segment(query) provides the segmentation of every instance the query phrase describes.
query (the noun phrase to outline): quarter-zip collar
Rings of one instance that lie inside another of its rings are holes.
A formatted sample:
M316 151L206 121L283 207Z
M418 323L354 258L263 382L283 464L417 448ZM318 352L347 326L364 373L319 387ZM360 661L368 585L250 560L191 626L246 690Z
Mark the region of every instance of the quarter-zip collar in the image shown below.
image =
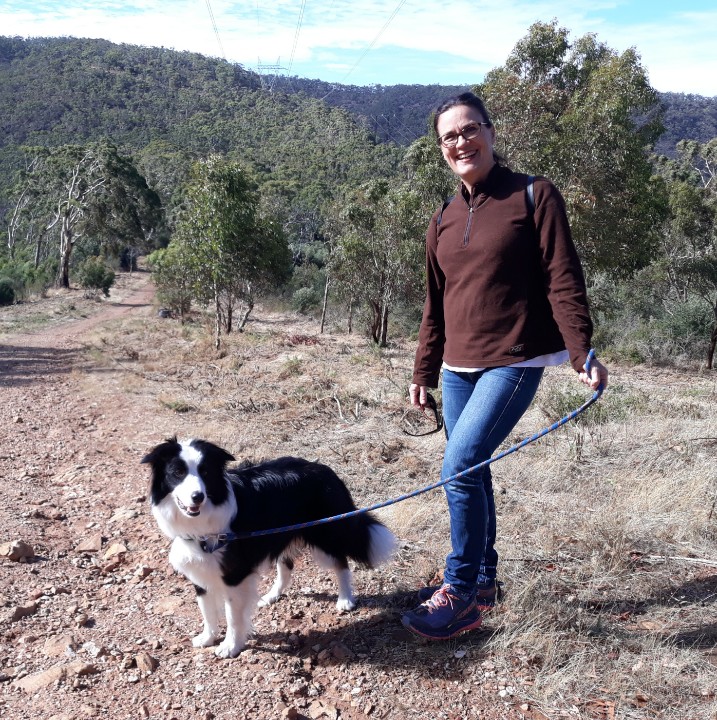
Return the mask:
M496 181L498 164L494 164L485 180L473 186L472 192L469 192L467 187L461 182L460 191L462 196L468 208L468 213L463 238L462 247L467 247L469 243L472 224L475 211L490 198L490 190Z

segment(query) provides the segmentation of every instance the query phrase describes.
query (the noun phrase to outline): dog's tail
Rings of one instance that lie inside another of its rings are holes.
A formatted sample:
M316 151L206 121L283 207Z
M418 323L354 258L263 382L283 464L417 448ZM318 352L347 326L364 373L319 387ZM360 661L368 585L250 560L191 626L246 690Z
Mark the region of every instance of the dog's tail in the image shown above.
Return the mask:
M374 568L381 566L392 558L397 549L397 540L393 533L384 525L370 516L367 516L369 537L368 548L368 563L369 567Z

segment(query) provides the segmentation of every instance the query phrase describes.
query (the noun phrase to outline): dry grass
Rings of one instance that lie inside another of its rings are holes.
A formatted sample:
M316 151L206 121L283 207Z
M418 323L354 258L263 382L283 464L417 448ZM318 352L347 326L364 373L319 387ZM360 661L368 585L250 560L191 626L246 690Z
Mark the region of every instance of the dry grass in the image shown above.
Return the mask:
M527 677L534 707L561 709L585 717L714 718L717 680L711 653L717 632L713 617L717 590L717 550L715 546L717 391L714 376L614 367L612 388L586 416L493 466L499 516L499 546L507 599L487 624L490 634L481 636L481 658L489 657L501 673ZM413 439L399 430L412 360L412 343L399 343L381 352L359 337L336 334L318 336L314 322L287 315L264 320L260 309L246 333L227 338L224 352L217 358L201 324L183 327L168 322L138 323L123 333L119 356L136 347L142 392L155 392L159 403L197 408L190 422L199 434L223 443L240 456L254 458L293 453L330 463L346 479L359 503L368 505L434 482L439 472L443 443L441 435ZM428 581L441 567L447 548L448 527L442 492L436 491L390 507L381 515L404 541L398 560L397 585L406 589ZM583 402L587 396L568 369L549 370L536 403L517 428L511 441L527 436Z
M457 648L469 648L477 668L510 678L531 701L531 717L704 719L717 717L715 660L717 580L717 412L716 375L613 367L611 388L589 414L492 466L499 518L499 548L506 599L486 623L486 632L463 637L459 643L395 649L413 654L417 662L438 663ZM127 370L121 382L125 392L152 399L159 411L175 411L180 435L211 438L241 458L256 459L291 453L331 464L346 481L360 505L372 504L435 482L439 474L444 440L440 434L414 439L400 430L415 343L404 341L379 351L362 338L338 333L319 335L316 322L291 314L265 313L258 307L244 334L228 336L221 354L213 350L210 331L198 315L188 326L161 319L123 321L120 331L105 331L92 350ZM403 541L396 563L385 575L396 593L420 586L441 569L448 546L448 523L442 491L435 491L381 510L381 516ZM550 369L535 402L510 439L511 443L535 432L588 398L568 369Z

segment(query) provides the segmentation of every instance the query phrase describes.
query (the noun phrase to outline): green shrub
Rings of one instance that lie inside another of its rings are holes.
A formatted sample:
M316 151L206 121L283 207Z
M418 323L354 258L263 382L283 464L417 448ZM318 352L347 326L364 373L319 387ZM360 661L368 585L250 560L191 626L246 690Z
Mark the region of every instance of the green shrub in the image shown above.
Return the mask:
M618 384L613 383L603 397L583 413L571 421L579 426L594 427L611 421L624 422L638 414L645 414L649 408L649 397L637 390L631 390ZM585 386L576 383L571 385L545 384L540 389L537 402L538 406L549 420L557 421L583 405L591 397L591 390Z
M79 269L79 284L87 291L93 292L101 290L105 297L109 296L111 287L115 279L115 273L111 268L107 267L101 258L97 257L90 257L82 263Z
M192 293L191 288L191 278L178 247L171 244L166 248L154 251L148 258L148 265L152 273L152 277L157 289L157 298L161 305L179 316L182 320L191 308Z
M5 306L14 304L16 297L14 285L10 279L6 278L0 278L0 306Z
M321 303L322 299L318 292L314 288L304 287L294 291L292 298L292 307L296 310L302 313L306 313L314 309L318 308Z

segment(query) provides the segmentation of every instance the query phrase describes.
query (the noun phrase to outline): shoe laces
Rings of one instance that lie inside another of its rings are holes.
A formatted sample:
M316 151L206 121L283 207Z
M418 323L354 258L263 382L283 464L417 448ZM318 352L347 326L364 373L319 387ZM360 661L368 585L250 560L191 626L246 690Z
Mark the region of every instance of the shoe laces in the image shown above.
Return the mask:
M451 585L446 584L434 592L431 598L423 603L430 614L435 610L448 606L452 609L455 601L459 600L459 598L456 594L451 592Z

